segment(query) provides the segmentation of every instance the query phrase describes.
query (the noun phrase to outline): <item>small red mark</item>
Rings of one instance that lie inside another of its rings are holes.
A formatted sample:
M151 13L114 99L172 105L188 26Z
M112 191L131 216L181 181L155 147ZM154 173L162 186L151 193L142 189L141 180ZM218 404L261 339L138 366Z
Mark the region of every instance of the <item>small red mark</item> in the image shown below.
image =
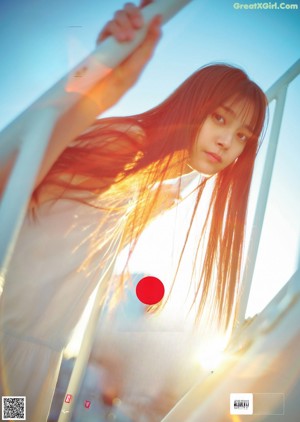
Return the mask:
M89 409L91 405L91 402L87 400L86 399L84 405L86 409Z
M165 291L163 283L157 278L152 276L148 276L141 279L138 283L136 287L136 294L139 300L143 303L148 305L152 305L156 304L162 300Z
M72 395L71 394L67 394L65 400L66 403L70 403L72 399Z

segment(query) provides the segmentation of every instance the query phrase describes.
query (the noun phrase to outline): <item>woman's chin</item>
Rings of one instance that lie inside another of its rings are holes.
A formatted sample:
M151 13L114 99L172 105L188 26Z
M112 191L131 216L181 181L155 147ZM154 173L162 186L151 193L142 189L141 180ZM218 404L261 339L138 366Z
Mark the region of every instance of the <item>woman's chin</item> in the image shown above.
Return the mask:
M218 173L218 170L210 168L206 165L202 165L197 163L189 163L188 166L190 169L190 171L195 171L199 173L202 176L206 178L209 178L213 176Z

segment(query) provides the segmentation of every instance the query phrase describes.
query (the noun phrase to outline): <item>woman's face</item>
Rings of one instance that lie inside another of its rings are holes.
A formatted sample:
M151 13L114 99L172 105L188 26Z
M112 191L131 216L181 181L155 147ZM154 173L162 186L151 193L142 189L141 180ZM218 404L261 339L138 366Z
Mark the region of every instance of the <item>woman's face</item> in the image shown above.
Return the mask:
M205 119L203 124L200 129L198 135L190 153L188 165L193 169L204 175L210 176L215 174L222 170L235 161L243 151L247 142L252 135L250 123L254 107L250 105L245 116L240 111L244 109L245 101L235 102L229 100L219 107Z

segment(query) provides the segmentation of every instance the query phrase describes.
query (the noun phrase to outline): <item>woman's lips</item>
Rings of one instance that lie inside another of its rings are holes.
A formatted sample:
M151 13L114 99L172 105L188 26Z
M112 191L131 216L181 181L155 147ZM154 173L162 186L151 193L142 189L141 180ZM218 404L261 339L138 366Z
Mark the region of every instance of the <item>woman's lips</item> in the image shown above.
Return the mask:
M205 153L207 156L209 160L210 161L214 163L221 163L222 161L222 159L220 155L210 152L205 151Z

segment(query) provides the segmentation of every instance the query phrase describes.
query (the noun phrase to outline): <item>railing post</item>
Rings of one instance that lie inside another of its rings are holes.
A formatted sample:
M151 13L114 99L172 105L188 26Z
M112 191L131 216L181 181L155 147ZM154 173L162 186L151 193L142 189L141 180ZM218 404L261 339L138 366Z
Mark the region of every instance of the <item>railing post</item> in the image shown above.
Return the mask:
M252 229L242 281L242 289L238 315L238 322L241 323L245 318L246 309L248 302L255 266L264 219L270 187L276 154L278 143L282 119L286 97L287 87L283 87L280 91L276 105L269 143L266 155L266 160L264 165L264 169L257 201L257 204Z
M267 90L266 95L269 101L276 100L276 106L274 114L270 136L263 173L260 186L252 229L243 276L241 296L237 317L237 326L241 325L244 321L252 282L259 245L268 198L274 165L279 138L280 130L285 103L288 86L294 78L298 76L300 72L300 59L294 64Z

